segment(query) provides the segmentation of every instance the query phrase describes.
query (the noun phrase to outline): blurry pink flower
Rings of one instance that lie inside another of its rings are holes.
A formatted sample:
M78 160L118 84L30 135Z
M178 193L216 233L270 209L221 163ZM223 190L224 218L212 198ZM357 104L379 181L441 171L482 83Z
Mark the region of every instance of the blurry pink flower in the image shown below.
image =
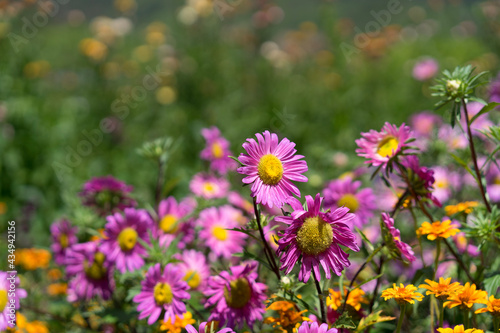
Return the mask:
M425 81L431 79L438 72L439 68L439 66L436 60L432 58L427 58L416 63L413 69L413 77L417 80L421 81Z
M222 198L226 196L229 190L230 185L228 181L224 178L220 178L210 175L202 173L197 173L193 178L190 183L190 190L196 195L208 200L211 199Z

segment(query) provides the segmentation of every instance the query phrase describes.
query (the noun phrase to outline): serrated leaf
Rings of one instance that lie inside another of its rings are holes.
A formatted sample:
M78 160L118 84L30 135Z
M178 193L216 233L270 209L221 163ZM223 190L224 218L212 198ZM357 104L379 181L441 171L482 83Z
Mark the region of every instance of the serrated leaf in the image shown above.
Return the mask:
M379 312L372 313L365 317L361 319L356 330L355 329L355 333L362 332L368 327L378 323L393 320L397 317L383 316L380 315L382 311L377 311Z
M342 312L344 313L337 319L333 325L334 328L339 328L352 329L356 328L356 326L352 320L351 316L346 312Z
M479 117L484 114L492 110L497 106L500 105L500 103L495 102L491 102L486 105L476 114L471 118L470 123L471 124Z

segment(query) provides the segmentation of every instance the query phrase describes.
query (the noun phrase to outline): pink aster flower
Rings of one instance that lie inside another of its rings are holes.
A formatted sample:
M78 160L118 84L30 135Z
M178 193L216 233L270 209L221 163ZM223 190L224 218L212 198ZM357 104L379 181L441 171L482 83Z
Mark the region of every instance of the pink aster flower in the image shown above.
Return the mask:
M480 255L480 251L476 245L470 244L464 232L460 232L452 237L456 245L458 250L461 254L466 253L471 256L473 257L477 257ZM459 225L461 224L457 221L453 221L455 225Z
M214 260L218 257L222 257L227 259L231 258L234 253L241 252L246 239L246 235L240 232L228 230L239 227L239 222L235 218L237 210L227 205L219 207L212 207L205 209L200 212L197 224L202 228L199 234L199 238L205 240L205 244L211 250L210 259Z
M140 313L138 318L142 319L149 317L147 323L152 326L159 318L163 310L165 310L164 321L170 320L173 324L176 315L181 315L186 312L186 307L183 301L190 299L190 295L186 290L189 288L187 283L183 280L183 272L173 264L167 264L163 271L159 263L149 268L144 279L141 283L142 287L140 293L133 298L134 302L139 303L137 309Z
M461 131L457 125L453 128L448 124L443 124L439 129L438 134L438 138L445 143L448 149L451 150L463 149L468 147L468 143L467 138Z
M475 135L484 138L484 135L479 131L487 130L495 124L489 119L488 113L484 113L474 120L474 121L471 125L471 129L472 135ZM467 104L467 108L469 119L470 120L485 106L481 103L477 102L471 102ZM460 123L465 132L467 127L464 110L462 112L462 116L460 120Z
M209 320L217 320L223 325L233 328L238 325L240 329L246 324L251 328L256 320L262 320L265 309L265 301L267 297L265 293L267 286L256 281L258 275L256 271L257 263L249 263L251 264L234 266L230 267L230 272L224 271L217 275L210 278L208 288L205 293L208 299L205 305L206 308L213 307Z
M433 194L433 188L435 181L434 175L434 171L425 167L421 166L418 157L413 155L409 155L400 163L408 170L407 173L410 181L417 196L416 200L421 200L422 198L426 198L433 202L436 206L440 207L442 206L440 202Z
M373 212L376 208L375 197L371 188L360 189L361 181L354 181L349 177L345 177L347 178L334 180L328 183L326 188L322 191L325 199L324 204L325 209L335 209L339 207L347 207L351 213L355 213L353 224L359 228L368 223L370 218L373 216Z
M487 191L490 198L493 202L500 202L500 169L493 163L489 165L489 166L486 173L487 187Z
M382 220L384 224L387 228L392 236L392 240L397 248L403 257L404 256L410 263L416 260L414 253L410 245L401 241L399 229L394 227L394 219L390 217L390 215L386 213L382 213Z
M95 295L105 300L110 298L115 287L112 268L105 255L101 250L97 242L88 242L74 245L68 250L66 257L66 273L71 279L68 285L68 298L68 302L85 301L91 300Z
M203 322L199 325L199 329L197 330L196 328L189 324L185 327L187 333L206 333L208 330L209 332L220 333L234 333L234 331L230 328L225 328L221 330L217 331L213 331L208 328L207 327L207 322Z
M232 205L240 209L248 214L253 215L254 213L254 208L252 203L244 198L237 192L231 191L228 196L228 202Z
M488 89L489 97L490 97L489 100L491 102L495 102L500 103L500 72L495 79L491 81Z
M320 326L317 322L314 322L304 321L298 329L297 333L336 333L339 331L335 328L333 328L329 329L328 324L324 323L323 322Z
M203 253L193 250L187 250L183 252L175 254L174 258L181 261L177 265L181 271L184 276L184 280L188 282L189 288L195 290L204 291L208 282L208 278L210 277L210 268L207 262L206 258Z
M400 153L403 149L407 149L408 145L406 141L412 138L412 133L409 127L403 123L399 128L395 125L386 122L381 131L379 132L372 130L366 133L361 133L362 138L355 141L359 148L355 150L358 156L368 159L365 163L369 163L375 166L382 165L385 169L390 160Z
M115 263L118 270L122 273L136 270L142 267L145 263L143 257L147 256L147 251L138 240L138 238L148 243L149 239L148 230L152 229L153 223L147 211L142 209L126 208L124 214L116 213L107 217L108 222L105 226L105 238L103 242L101 250L107 256L108 260Z
M190 183L190 190L196 195L208 200L211 199L222 198L226 196L228 192L230 186L229 182L225 179L202 173L197 173L193 178Z
M217 127L214 126L210 128L204 128L201 132L206 141L206 147L202 150L201 154L201 158L210 162L210 168L215 171L225 176L228 170L232 170L236 169L237 163L227 156L233 155L229 149L229 141L222 137L220 132Z
M427 111L422 112L418 113L411 116L411 127L416 138L422 137L429 138L433 132L436 127L442 124L442 119L437 115L431 112Z
M250 138L242 145L248 154L240 154L238 159L244 166L237 169L238 173L248 176L243 179L243 184L252 184L251 191L251 196L256 198L257 203L261 203L270 207L276 206L281 207L289 196L294 195L300 197L300 191L291 181L307 182L308 178L301 174L308 170L306 161L301 160L304 156L300 155L296 155L295 144L285 138L279 142L277 134L266 131L262 134L258 133L256 135L258 142Z
M196 206L196 201L189 197L178 203L174 197L170 196L159 203L158 212L158 223L156 229L156 235L159 239L160 246L164 247L168 247L174 239L179 239L177 246L181 249L185 248L187 244L194 240L194 231L192 219L187 219L187 216L192 213Z
M313 270L318 280L321 280L320 269L320 264L326 274L327 279L331 278L330 270L333 269L336 275L340 276L344 268L350 266L348 255L341 249L340 244L354 251L359 251L355 236L351 230L351 224L355 217L345 206L330 212L320 212L321 204L323 199L318 193L314 199L310 196L306 196L307 210L303 208L301 202L294 198L290 198L288 202L293 210L290 216L283 216L275 217L276 221L288 224L283 236L278 242L279 246L277 253L282 264L281 269L288 275L300 258L302 262L299 274L299 281L307 282Z
M432 58L427 58L416 63L413 69L413 76L416 80L421 81L425 81L431 79L438 72L439 68L439 66L436 60Z
M87 206L94 207L101 216L104 216L114 212L121 211L128 207L136 207L136 201L132 199L129 195L133 188L125 183L118 180L111 176L105 176L103 177L96 177L85 183L83 189L79 194L82 199L83 205Z
M447 168L437 166L432 168L434 171L434 178L435 178L433 195L436 197L439 202L443 203L447 201L451 196L454 190L459 189L461 183L459 174L450 170Z
M72 227L69 221L65 219L60 220L55 222L50 226L52 240L53 242L51 246L56 264L61 265L65 264L65 255L68 248L77 243L78 239L77 239L76 235L78 228L76 227Z
M17 274L12 274L8 272L0 271L0 331L3 331L7 329L7 327L12 328L15 326L10 324L11 321L16 319L16 310L20 308L20 298L27 298L27 291L19 287L20 280Z

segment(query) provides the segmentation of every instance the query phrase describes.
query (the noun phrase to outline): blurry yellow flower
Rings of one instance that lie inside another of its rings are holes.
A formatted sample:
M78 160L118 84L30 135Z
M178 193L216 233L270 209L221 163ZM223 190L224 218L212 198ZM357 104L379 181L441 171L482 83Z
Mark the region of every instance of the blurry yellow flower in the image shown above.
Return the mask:
M47 287L47 291L49 295L54 296L62 295L66 295L67 291L67 284L65 283L53 283L55 284L51 284Z
M114 3L114 7L119 11L123 13L127 13L132 11L136 9L137 5L135 1L136 0L115 0Z
M160 45L164 43L166 39L165 35L162 32L158 31L150 31L152 32L148 32L146 36L146 40L148 44L156 45Z
M470 285L471 284L468 282L456 292L449 297L447 302L444 303L444 306L451 308L458 306L462 308L471 308L474 304L478 303L485 304L487 303L487 295L486 291L476 290L476 285L474 284Z
M58 268L55 268L48 270L47 275L48 278L53 281L60 279L63 276L61 270L57 269Z
M34 270L40 268L47 268L49 264L51 258L51 254L49 251L42 249L30 248L25 249L20 249L16 251L16 265L19 265L23 267L27 270Z
M5 213L7 210L7 206L4 202L0 202L0 215L6 214Z
M438 332L443 333L484 333L484 331L482 330L473 328L465 330L463 325L458 325L453 328L437 328Z
M478 309L475 313L484 313L488 312L492 315L496 317L500 317L500 299L496 299L493 295L491 295L486 303L487 307Z
M470 214L473 210L474 208L478 206L478 202L474 201L469 201L465 202L462 202L455 205L449 205L445 207L445 212L447 216L450 216L455 214L460 213Z
M414 299L418 301L422 300L424 296L422 294L415 292L418 289L414 285L410 284L408 286L404 286L401 282L400 287L395 286L397 285L393 283L393 288L389 288L383 291L381 297L383 297L386 302L389 299L394 298L398 304L402 305L406 302L414 305Z
M438 238L447 238L454 235L461 231L453 224L451 224L451 220L446 220L442 221L436 221L431 224L428 222L424 222L421 226L417 231L417 236L427 235L428 240L435 240Z
M168 86L163 86L165 87L160 87L156 92L156 99L160 104L164 105L173 103L176 99L176 94L175 90Z
M107 46L103 43L97 40L90 38L86 38L81 41L79 45L80 51L86 56L96 61L102 61L106 56L108 51Z
M25 76L30 79L41 78L47 75L47 74L50 70L50 63L44 60L38 60L40 61L35 61L27 63L24 67L23 71Z
M271 310L277 312L278 316L276 317L270 316L264 319L264 324L271 324L277 331L285 333L291 330L295 331L300 325L303 321L308 319L301 314L307 312L307 309L299 312L295 303L288 301L282 300L284 301L277 301L270 304L266 309L267 311ZM272 298L276 298L276 295L273 295Z
M132 53L134 58L138 61L143 63L147 62L151 60L153 56L153 52L152 48L148 45L142 45L135 48Z
M172 333L181 333L182 329L186 327L189 324L194 324L196 321L192 318L192 314L188 311L181 316L183 317L179 317L177 314L175 317L175 322L172 324L170 320L166 321L161 321L160 331L166 331Z
M352 290L349 294L347 301L347 305L351 306L357 311L359 311L362 303L367 304L369 303L365 298L365 292L358 288ZM336 291L329 289L330 296L327 297L326 302L327 306L334 310L336 310L341 307L343 302L343 298L340 291ZM347 289L348 288L344 287L344 295L348 294L347 293Z
M24 331L27 333L49 333L49 331L45 322L43 322L35 320L35 321L29 323L28 322Z
M440 277L438 282L432 281L428 279L424 280L427 284L422 284L418 287L420 288L428 289L425 295L435 295L435 297L443 301L453 294L457 292L461 287L460 282L455 282L451 283L451 278L444 279Z

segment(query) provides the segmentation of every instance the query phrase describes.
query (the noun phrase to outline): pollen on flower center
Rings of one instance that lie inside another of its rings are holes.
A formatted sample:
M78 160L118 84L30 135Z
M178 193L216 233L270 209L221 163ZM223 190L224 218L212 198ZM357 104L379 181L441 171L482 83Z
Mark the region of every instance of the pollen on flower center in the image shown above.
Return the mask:
M120 247L123 251L128 251L132 249L133 249L137 242L138 234L136 230L130 227L126 227L128 228L123 229L118 236L118 243Z
M2 313L6 306L8 302L7 291L5 290L0 290L0 313Z
M309 255L318 255L328 249L332 243L333 239L333 233L332 226L328 223L322 220L318 215L314 217L306 218L303 224L297 232L296 240L298 246L301 251Z
M95 252L94 259L91 265L90 266L88 261L84 261L84 271L87 277L94 280L101 280L106 275L107 271L107 270L104 266L105 257L103 253L99 252Z
M171 287L168 283L157 283L154 288L154 297L156 304L160 306L165 304L169 304L171 303L173 299L173 295Z
M338 201L337 205L340 207L344 206L348 208L352 212L356 212L359 207L359 202L356 197L355 195L351 194L347 194L343 195Z
M214 143L213 143L211 148L213 156L216 158L222 158L223 156L223 150L220 144L216 142Z
M68 237L66 234L61 234L59 238L59 242L62 248L67 248L69 246L69 242Z
M161 229L166 233L175 233L178 229L178 225L177 223L178 219L175 215L171 214L166 214L161 220L159 224L160 229Z
M228 232L224 228L217 226L212 229L213 236L217 239L221 241L222 241L226 240L228 236Z
M232 308L238 308L236 309L242 308L248 303L252 295L252 291L249 283L247 279L243 277L237 279L230 282L230 289L224 286L224 295L227 305Z
M196 271L192 270L188 270L186 274L183 279L185 281L186 281L191 289L195 289L199 286L201 282L201 278L199 274Z
M389 136L383 140L378 144L377 153L379 155L383 157L392 157L397 149L399 144L399 142L395 137Z
M258 174L263 183L267 185L277 185L282 178L284 170L282 163L277 157L271 154L266 155L262 156L258 164Z
M203 184L203 188L205 192L212 193L214 192L215 188L214 184L210 182L207 182Z

